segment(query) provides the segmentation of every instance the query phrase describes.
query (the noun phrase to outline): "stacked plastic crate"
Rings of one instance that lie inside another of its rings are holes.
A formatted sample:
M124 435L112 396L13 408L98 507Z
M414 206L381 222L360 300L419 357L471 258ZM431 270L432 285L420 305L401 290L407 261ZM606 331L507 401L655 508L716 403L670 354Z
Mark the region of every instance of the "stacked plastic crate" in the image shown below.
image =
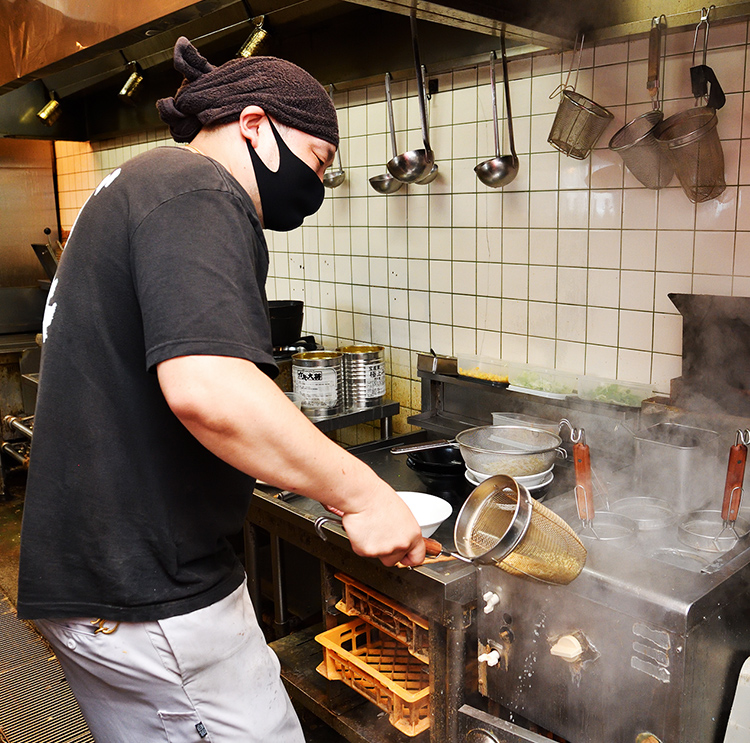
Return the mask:
M344 614L358 618L317 635L316 640L324 647L324 660L316 670L328 679L342 681L385 711L391 724L406 735L414 736L429 728L429 701L430 689L428 660L429 626L426 620L374 590L343 574L335 574L344 585L344 596L337 606Z

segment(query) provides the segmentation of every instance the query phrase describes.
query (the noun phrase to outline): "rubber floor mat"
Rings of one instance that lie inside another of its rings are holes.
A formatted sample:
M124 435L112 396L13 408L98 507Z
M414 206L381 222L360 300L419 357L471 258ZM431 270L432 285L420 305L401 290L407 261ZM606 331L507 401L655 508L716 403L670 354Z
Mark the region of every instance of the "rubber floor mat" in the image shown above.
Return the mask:
M0 743L93 743L94 739L87 726L76 701L65 679L61 666L40 635L28 624L17 617L14 609L7 597L0 592Z

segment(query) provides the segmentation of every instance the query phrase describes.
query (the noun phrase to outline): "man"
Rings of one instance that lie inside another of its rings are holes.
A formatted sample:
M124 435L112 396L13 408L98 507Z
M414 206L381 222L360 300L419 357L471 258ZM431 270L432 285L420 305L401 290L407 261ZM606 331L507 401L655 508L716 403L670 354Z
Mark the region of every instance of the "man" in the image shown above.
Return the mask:
M235 60L214 68L182 37L175 46L175 67L186 77L176 95L157 104L176 141L190 142L187 148L160 148L134 158L105 178L79 213L50 292L43 330L44 347L23 527L19 587L19 616L34 619L55 650L98 743L173 741L298 742L303 735L280 680L278 661L264 642L248 600L243 570L226 539L241 530L255 477L308 496L341 513L355 552L380 559L385 564L419 565L425 557L419 528L403 502L372 470L319 432L276 386L264 285L269 259L261 228L289 230L319 208L323 198L322 177L339 144L335 110L322 87L307 73L286 61L265 57Z

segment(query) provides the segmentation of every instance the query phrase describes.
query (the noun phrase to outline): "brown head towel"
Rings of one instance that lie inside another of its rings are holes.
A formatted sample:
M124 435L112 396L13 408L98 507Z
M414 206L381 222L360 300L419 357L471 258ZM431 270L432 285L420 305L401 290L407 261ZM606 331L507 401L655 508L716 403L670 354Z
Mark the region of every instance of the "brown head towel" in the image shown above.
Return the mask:
M204 125L229 123L238 120L241 112L246 106L257 105L283 125L300 130L338 146L339 134L335 108L322 86L307 72L290 62L274 57L254 57L233 59L218 67L211 65L185 37L179 37L174 49L174 66L185 78L175 96L158 100L156 105L161 119L169 126L173 139L178 142L191 142Z

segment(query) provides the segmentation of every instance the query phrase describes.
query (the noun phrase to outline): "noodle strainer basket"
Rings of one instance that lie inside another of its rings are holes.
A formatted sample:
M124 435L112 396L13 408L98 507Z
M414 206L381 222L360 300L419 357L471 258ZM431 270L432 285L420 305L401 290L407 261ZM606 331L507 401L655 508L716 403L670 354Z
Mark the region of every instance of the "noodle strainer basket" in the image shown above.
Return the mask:
M585 565L586 549L567 523L547 508L533 499L526 488L507 475L497 475L484 481L470 494L460 511L454 527L454 539L458 554L479 564L492 564L510 574L534 579L542 582L565 585L578 576Z
M656 128L662 121L664 116L659 104L659 68L661 61L661 37L666 18L660 16L652 19L650 38L647 89L652 98L653 109L633 119L614 134L609 143L609 149L618 153L633 176L645 187L656 190L669 185L674 175L674 168L665 149L659 142L655 135Z

